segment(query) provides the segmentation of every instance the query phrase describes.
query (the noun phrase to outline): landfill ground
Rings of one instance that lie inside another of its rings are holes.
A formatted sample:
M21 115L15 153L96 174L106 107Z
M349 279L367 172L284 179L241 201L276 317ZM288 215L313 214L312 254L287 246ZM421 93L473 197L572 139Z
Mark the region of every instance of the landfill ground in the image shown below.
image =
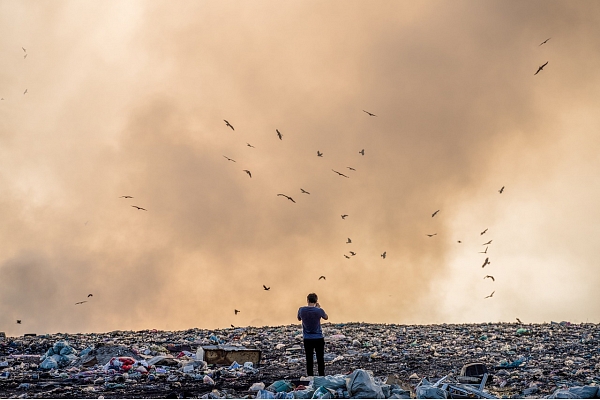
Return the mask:
M182 331L120 331L90 334L57 334L0 338L0 398L255 398L258 392L249 390L253 384L262 382L266 387L278 380L299 380L306 375L300 324L271 327L251 327L209 330L193 329ZM338 324L324 323L326 375L348 374L357 369L372 371L373 376L379 383L395 382L415 396L414 388L423 377L440 378L449 374L459 375L463 364L480 362L486 365L491 375L485 390L495 396L509 398L539 398L552 394L556 389L599 384L600 364L598 349L600 334L599 324L552 323L541 324L493 323L475 324L407 325L354 323ZM260 364L250 367L205 364L194 360L198 346L231 345L261 350ZM41 369L42 361L54 345L62 340L74 349L69 364L54 369ZM162 360L143 372L106 369L108 359L127 355L137 360ZM90 363L90 354L95 354L97 358Z

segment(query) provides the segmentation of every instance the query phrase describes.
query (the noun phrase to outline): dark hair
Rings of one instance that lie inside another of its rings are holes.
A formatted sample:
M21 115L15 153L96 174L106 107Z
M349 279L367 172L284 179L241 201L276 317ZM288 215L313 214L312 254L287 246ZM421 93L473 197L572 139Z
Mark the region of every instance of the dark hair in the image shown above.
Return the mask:
M307 299L308 303L316 303L318 300L318 296L314 293L310 293L309 295L308 293Z

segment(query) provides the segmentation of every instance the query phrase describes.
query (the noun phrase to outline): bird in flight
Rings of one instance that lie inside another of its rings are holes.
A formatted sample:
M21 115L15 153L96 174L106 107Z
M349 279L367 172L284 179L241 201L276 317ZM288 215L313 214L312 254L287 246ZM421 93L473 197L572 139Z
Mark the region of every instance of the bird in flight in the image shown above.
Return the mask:
M348 259L350 259L350 257L345 254L344 253L344 257Z
M77 305L82 304L88 302L86 301L81 301L74 304Z
M348 178L349 178L349 177L337 171L332 169L332 171L336 173L341 176Z
M270 291L270 287L266 287L266 285L263 285L264 290L268 291L269 289Z
M386 253L388 252L384 251L381 255L381 256L384 260L386 257Z
M500 194L502 194L504 190L505 187L503 186L499 191Z
M89 295L86 297L90 298L88 297L93 297L93 294L87 294Z
M489 275L486 275L483 279L489 278L493 280L491 281L495 281L494 277Z
M17 325L18 324L21 324L23 322L20 320L16 320Z
M482 266L483 269L486 265L491 264L490 260L489 262L489 257L487 257L484 262Z
M26 51L26 50L23 46L22 48L25 53Z
M252 145L248 143L247 142L247 146L253 148L254 148L256 147Z
M309 195L311 194L307 191L301 188L300 188L302 193L309 194Z
M346 214L344 214L340 216L342 217L340 218L344 219L349 216Z
M481 252L478 253L481 253L486 254L488 249L487 245L485 251Z
M517 322L520 324L522 324L522 321L518 318L516 318Z
M481 245L488 245L492 243L492 240L489 241Z
M319 151L317 151L317 156L319 157L323 157L323 153L322 153Z
M432 237L438 234L436 233L432 234L427 234L428 237Z
M234 309L235 316L236 315L240 312L240 310Z
M490 295L489 295L484 298L489 298L493 297L493 296L495 292L494 290Z
M25 95L28 91L28 90L27 88L24 92Z
M236 161L224 155L222 156L224 157L229 161L236 162Z
M282 140L282 136L283 136L278 129L276 129L277 135L278 136L280 140Z
M347 167L349 170L356 171L356 169L351 167Z
M133 205L131 206L139 210L142 210L147 211L147 210L141 207L140 207Z
M231 328L235 328L236 327L232 324L230 324Z
M363 148L360 152L359 150L359 154L363 155L364 157L364 150Z
M326 277L324 276L320 276L318 280L322 280L320 279L326 280Z
M251 172L248 170L242 170L245 172L249 175L250 179L252 177Z
M296 203L293 199L293 198L284 194L277 194L277 196L283 196L285 197L294 203Z
M460 240L458 240L457 243L462 243L462 241Z
M26 56L29 54L25 54L24 57L24 59L28 57Z
M223 121L227 124L225 125L229 127L233 130L234 130L234 127L226 120Z
M552 38L549 38L547 39L541 43L540 43L539 47L540 46L544 44L550 40Z
M349 252L351 256L355 256L357 254L355 252L351 251Z
M548 60L547 62L540 66L534 75L536 75L541 71L542 71L544 67L548 64Z
M481 235L485 234L488 230L488 228L485 229L485 230L480 233L480 235Z
M346 244L348 244L352 243L351 239L349 238L348 237Z
M432 217L435 217L436 214L439 213L440 210L435 211L432 215Z
M124 195L125 196L120 196L120 198L134 198L132 196Z
M365 110L362 110L370 116L376 116L376 115Z

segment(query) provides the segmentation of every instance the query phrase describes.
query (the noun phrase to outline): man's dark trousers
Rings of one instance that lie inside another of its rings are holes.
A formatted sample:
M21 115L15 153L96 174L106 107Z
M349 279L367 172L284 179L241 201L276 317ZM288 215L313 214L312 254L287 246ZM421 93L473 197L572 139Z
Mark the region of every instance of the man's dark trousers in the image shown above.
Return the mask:
M307 375L309 376L313 376L313 349L316 354L318 369L319 376L324 376L324 348L325 342L324 338L319 338L317 339L304 339L304 346L306 355Z

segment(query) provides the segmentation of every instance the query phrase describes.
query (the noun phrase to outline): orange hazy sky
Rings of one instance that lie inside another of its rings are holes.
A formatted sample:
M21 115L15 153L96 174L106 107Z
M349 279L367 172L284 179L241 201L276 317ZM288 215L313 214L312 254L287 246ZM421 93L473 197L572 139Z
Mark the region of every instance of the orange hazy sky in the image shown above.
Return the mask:
M169 330L297 323L296 312L311 291L317 293L332 322L443 323L502 321L546 322L557 320L600 322L598 258L600 179L600 3L584 1L138 1L1 1L0 6L0 285L0 330L15 335L32 332L83 332L156 328Z

